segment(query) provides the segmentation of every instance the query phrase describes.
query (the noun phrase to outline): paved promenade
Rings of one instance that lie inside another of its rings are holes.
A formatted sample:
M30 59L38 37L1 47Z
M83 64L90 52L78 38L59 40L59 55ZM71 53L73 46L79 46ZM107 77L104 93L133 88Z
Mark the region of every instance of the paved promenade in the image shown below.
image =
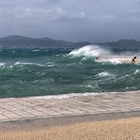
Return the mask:
M0 99L0 121L3 122L7 121L24 120L28 119L47 118L62 117L66 116L70 116L81 115L110 113L125 112L140 112L140 91L136 91L138 92L117 93L112 93L106 94L82 96L66 98L58 98L61 96L55 96L55 98L41 97L20 98L8 98Z

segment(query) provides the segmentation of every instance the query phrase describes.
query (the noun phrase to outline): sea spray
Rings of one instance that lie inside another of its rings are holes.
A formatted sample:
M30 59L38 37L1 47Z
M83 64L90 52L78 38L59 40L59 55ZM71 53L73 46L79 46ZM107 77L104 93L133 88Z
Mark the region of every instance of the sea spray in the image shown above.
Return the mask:
M77 49L76 49L70 52L69 55L76 56L88 56L91 57L89 56L95 57L104 55L102 56L104 56L113 54L107 49L105 49L98 45L88 45L81 48Z

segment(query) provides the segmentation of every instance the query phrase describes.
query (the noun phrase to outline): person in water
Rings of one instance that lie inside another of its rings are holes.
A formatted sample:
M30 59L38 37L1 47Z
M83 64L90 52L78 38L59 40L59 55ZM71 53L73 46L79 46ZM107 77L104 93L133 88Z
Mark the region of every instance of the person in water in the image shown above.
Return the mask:
M136 58L138 57L134 57L131 62L131 63L135 63L136 62Z

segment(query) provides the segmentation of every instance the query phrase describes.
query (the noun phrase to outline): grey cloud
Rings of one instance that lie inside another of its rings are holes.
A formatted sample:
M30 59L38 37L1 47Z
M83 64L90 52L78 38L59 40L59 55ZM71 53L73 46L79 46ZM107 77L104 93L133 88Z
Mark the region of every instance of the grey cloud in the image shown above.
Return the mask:
M41 21L41 18L46 18L46 20L57 21L74 21L81 20L79 21L86 19L86 14L85 12L81 12L74 15L69 12L65 10L60 7L55 7L48 9L42 9L44 8L40 9L28 8L23 8L16 7L12 8L2 8L3 16L6 17L6 16L13 17L18 19L19 18L39 18Z
M53 6L54 5L58 3L59 3L60 0L0 0L3 2L0 2L0 7L11 8L15 7L24 8L30 7L31 8L36 8L41 7L39 8Z
M84 21L88 19L88 16L85 15L87 14L83 11L79 13L77 13L74 15L66 11L64 11L60 8L59 10L60 10L60 14L59 12L57 13L55 18L53 19L59 21L69 22L72 21L70 22L80 21ZM62 10L62 13L61 11Z
M121 39L124 38L129 38L140 39L140 31L139 33L140 27L139 28L140 20L140 13L138 1L136 0L115 1L103 0L75 0L70 1L64 0L19 0L15 1L11 0L2 0L0 11L0 15L2 19L0 23L3 26L0 26L0 31L5 36L12 34L17 34L30 36L37 37L41 37L46 36L58 39L64 39L70 41L83 41L101 42Z
M139 10L133 11L128 13L129 16L134 17L138 19L140 19L140 8Z

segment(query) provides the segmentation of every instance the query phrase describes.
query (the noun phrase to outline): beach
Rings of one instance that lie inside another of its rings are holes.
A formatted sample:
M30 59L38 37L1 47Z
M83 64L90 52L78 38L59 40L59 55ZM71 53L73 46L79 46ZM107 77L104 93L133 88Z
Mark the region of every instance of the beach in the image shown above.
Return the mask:
M1 134L1 140L36 140L34 139L41 140L116 140L139 140L140 138L140 117L131 117L133 118L117 119L109 120L91 121L74 123L70 124L65 122L67 124L50 126L50 127L45 126L41 128L35 127L28 128L23 127L19 129L15 129L7 131L2 131ZM62 120L60 121L59 119L59 123L60 123L64 122Z

